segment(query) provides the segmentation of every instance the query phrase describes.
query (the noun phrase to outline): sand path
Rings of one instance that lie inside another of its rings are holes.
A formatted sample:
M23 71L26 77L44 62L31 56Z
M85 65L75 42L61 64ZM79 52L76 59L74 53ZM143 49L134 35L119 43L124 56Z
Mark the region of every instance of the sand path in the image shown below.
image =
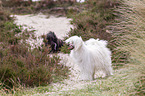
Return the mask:
M41 45L43 40L41 39L43 38L39 38L40 36L45 35L50 31L54 31L56 34L58 38L63 39L63 37L67 36L67 33L74 27L70 24L70 20L72 20L65 17L61 17L49 16L49 17L45 15L41 14L34 15L30 14L32 15L14 15L16 18L15 23L19 25L26 25L28 29L32 27L35 31L36 30L34 33L35 36L37 37L36 40L34 40L30 38L28 41L31 45L32 46L32 50L35 46L39 46Z

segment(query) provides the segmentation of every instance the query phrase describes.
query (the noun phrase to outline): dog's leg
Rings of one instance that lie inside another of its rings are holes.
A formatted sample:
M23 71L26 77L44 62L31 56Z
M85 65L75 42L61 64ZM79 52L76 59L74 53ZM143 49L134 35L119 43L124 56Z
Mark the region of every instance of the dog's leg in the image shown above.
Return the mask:
M102 78L104 78L108 76L113 75L112 71L113 71L111 66L107 66L107 67L102 69L103 73Z
M58 51L56 49L57 45L55 42L51 41L51 51L49 53L53 52L54 53Z
M93 80L94 79L92 74L87 73L83 73L83 71L80 75L79 81L80 80Z
M109 67L106 69L106 75L108 76L113 75L113 70L111 66L107 66Z
M57 50L57 45L58 44L54 43L54 50Z
M80 80L93 80L94 78L94 72L92 72L87 70L81 69L80 76Z

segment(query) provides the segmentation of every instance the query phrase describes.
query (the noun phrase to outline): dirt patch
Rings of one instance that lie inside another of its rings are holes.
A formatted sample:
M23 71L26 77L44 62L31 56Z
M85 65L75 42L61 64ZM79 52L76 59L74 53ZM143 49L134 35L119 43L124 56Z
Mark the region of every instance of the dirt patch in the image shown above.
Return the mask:
M42 35L46 35L49 31L54 31L58 38L63 39L63 37L67 36L67 34L71 29L69 28L73 28L73 25L70 24L71 19L65 17L61 17L49 16L49 17L46 15L41 14L37 14L37 15L32 14L30 15L14 15L15 19L16 17L15 23L19 25L27 25L23 27L25 28L23 29L28 28L29 30L33 29L37 31L34 32L35 37L36 35L36 40L29 38L31 39L27 40L31 45L33 49L35 46L39 46L43 43L43 39L41 37Z

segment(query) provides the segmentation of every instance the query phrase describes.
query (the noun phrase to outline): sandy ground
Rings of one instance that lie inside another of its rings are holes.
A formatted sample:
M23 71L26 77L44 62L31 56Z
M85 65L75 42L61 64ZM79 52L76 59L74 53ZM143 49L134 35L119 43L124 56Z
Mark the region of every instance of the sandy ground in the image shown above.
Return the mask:
M69 29L74 27L70 24L70 20L72 20L65 17L57 17L57 18L53 16L49 16L49 17L45 15L41 14L37 14L39 15L14 15L16 18L15 23L19 25L24 25L28 26L25 28L29 28L31 30L30 28L32 27L35 31L36 30L34 33L37 38L38 39L34 40L30 38L27 42L29 42L31 44L32 48L32 50L35 46L39 46L41 45L43 40L41 39L43 38L39 38L43 35L45 35L50 31L54 31L56 34L58 38L63 39L63 37L67 36L67 33L72 29Z

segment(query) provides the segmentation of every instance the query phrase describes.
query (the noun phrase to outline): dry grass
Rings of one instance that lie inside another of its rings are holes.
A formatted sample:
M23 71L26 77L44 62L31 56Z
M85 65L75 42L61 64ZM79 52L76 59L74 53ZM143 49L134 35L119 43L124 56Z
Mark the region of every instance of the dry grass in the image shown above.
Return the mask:
M117 19L117 23L114 23L110 30L112 30L113 33L115 37L118 37L113 41L117 42L117 45L116 50L120 50L124 51L129 52L129 56L127 65L129 68L133 68L133 71L128 73L129 78L131 78L131 75L133 75L133 78L137 78L136 80L130 81L128 81L133 83L131 84L134 84L130 90L128 90L128 94L133 95L145 95L145 71L144 73L145 65L145 42L144 44L145 40L145 11L144 13L145 7L145 1L143 0L123 0L123 4L125 5L120 6L116 11L121 14L120 15L121 18ZM139 74L137 75L135 77L135 74ZM129 86L129 84L126 85Z
M132 26L127 26L128 28L127 32L128 34L124 36L127 37L131 40L128 40L132 43L126 45L122 47L123 49L129 51L131 55L130 59L130 63L132 63L136 69L135 70L135 71L140 73L140 75L138 77L138 81L134 81L135 85L135 89L132 91L131 95L135 94L136 95L145 95L145 71L144 73L145 65L145 58L144 60L145 56L145 10L144 12L145 8L145 1L143 0L128 0L130 1L125 1L127 5L131 8L132 8L132 13L126 13L125 17L129 16L129 18L132 24Z

